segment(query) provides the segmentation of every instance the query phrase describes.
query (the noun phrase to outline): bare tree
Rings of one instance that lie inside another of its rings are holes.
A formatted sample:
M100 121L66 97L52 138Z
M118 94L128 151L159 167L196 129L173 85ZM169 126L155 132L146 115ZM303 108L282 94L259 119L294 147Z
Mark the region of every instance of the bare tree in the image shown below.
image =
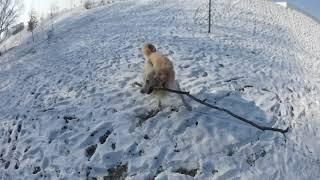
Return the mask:
M32 33L33 43L34 41L34 29L37 27L38 23L37 14L35 10L31 10L29 14L28 29L26 29Z
M91 9L93 6L93 2L89 0L86 0L84 4L84 8L87 9Z
M50 15L49 13L51 24L51 29L53 32L53 28L54 20L53 20L55 16L59 13L59 7L57 5L53 4L52 4L50 8Z
M69 0L70 4L70 8L72 9L76 7L76 1L74 0Z
M6 38L9 27L13 25L16 21L18 17L19 14L18 14L22 7L20 1L16 0L0 0L0 43Z
M45 19L46 21L44 14L42 14L39 19L38 24L38 26L43 34L44 31L45 29Z
M106 5L106 0L100 0L100 5L102 6Z

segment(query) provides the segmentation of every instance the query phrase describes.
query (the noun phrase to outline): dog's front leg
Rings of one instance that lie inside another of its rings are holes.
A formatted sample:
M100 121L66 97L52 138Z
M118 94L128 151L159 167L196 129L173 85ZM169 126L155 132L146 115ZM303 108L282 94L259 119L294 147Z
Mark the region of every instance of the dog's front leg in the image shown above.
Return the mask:
M157 109L161 111L162 109L161 99L158 97L157 100L158 101L157 104Z

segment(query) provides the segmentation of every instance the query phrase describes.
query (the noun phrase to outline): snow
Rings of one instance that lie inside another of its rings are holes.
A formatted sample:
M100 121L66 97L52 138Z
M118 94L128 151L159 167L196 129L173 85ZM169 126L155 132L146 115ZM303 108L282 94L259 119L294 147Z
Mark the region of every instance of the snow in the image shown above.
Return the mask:
M287 8L288 4L287 6L287 2L280 1L278 2L274 2L277 4L286 8Z
M45 26L45 30L36 33L36 43L32 43L30 36L25 31L22 44L12 49L0 57L0 176L4 179L85 179L119 174L128 179L303 179L320 179L320 133L319 94L320 26L315 20L293 9L285 9L269 1L244 0L240 1L214 1L213 33L208 36L204 18L206 1L185 1L167 0L163 1L141 0L117 2L110 5L89 10L77 9L56 19L53 36L49 41L44 38L51 25ZM174 96L167 99L165 109L142 123L141 117L156 106L153 97L140 94L138 87L131 84L142 79L143 58L141 48L145 42L154 43L158 49L172 60L181 87L197 97L224 108L262 125L280 128L291 127L286 135L268 131L262 132L222 112L213 110L187 99L194 109L189 113Z

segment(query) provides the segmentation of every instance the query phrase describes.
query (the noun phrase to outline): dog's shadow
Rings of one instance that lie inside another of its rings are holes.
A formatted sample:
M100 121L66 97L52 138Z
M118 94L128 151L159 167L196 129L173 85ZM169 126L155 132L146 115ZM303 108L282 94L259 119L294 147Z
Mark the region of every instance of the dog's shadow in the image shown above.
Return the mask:
M263 132L248 124L235 118L224 112L210 108L202 104L196 102L186 97L187 101L192 105L193 109L191 112L187 111L182 105L177 108L169 107L162 112L153 113L156 111L150 111L153 116L148 116L148 120L138 125L145 126L146 130L151 130L158 129L159 136L161 136L161 132L165 132L164 129L171 132L172 137L175 142L183 144L181 148L192 148L193 145L206 140L213 148L214 152L218 152L226 150L239 148L243 145L258 139ZM272 114L268 113L264 110L257 106L255 102L245 99L238 91L219 91L214 94L204 93L193 95L200 99L206 99L207 103L226 109L244 118L263 126L268 126L272 127L276 121L272 118ZM193 142L191 140L189 146L181 142L187 137L193 140L199 139Z

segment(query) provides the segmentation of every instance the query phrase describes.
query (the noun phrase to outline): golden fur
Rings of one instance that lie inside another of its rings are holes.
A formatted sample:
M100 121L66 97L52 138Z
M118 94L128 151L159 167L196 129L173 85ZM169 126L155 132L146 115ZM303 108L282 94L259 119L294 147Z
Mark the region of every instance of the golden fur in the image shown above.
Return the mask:
M153 91L155 87L156 88L166 88L178 90L180 89L179 85L175 79L175 73L173 65L171 61L165 56L157 51L154 45L150 44L145 44L143 48L143 52L146 62L145 60L144 71L144 80L143 87L141 91L141 93L153 94L157 96L158 98L158 105L161 106L161 98L167 94L167 92L165 91ZM191 111L191 106L187 105L182 95L179 95L187 109Z

